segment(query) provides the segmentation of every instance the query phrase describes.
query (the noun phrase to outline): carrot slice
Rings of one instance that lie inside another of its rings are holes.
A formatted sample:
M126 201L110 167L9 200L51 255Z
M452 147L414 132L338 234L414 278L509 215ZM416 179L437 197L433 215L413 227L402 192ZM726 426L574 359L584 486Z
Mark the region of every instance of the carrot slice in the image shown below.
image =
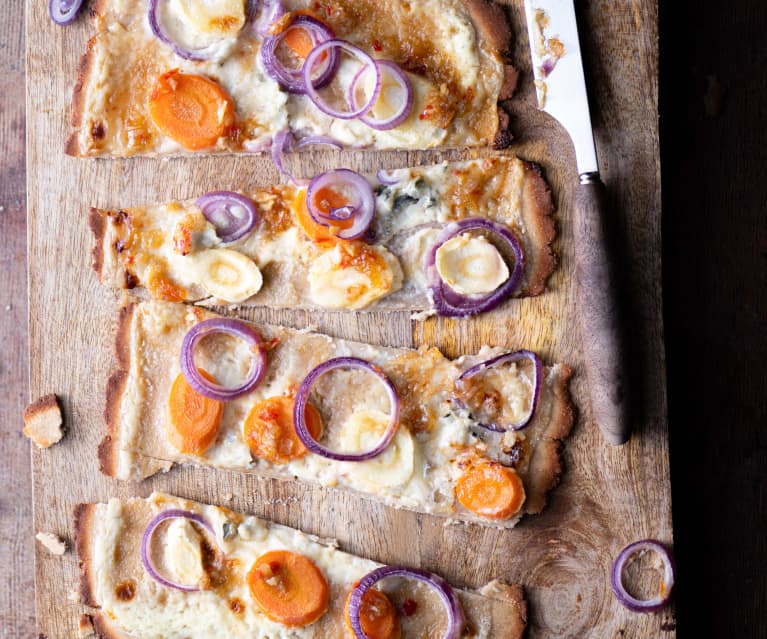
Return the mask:
M394 606L384 592L371 587L363 596L360 607L360 624L366 636L370 639L401 639L401 629L398 615ZM350 593L346 600L345 613L346 626L353 632L350 619L349 610Z
M180 373L173 382L168 401L170 417L167 432L170 443L182 453L201 455L206 451L216 438L221 420L224 406L223 402L208 398L200 394L189 385L184 375ZM207 372L200 370L201 375L210 381L215 381Z
M303 555L284 550L276 550L265 553L258 558L247 575L247 582L254 599L267 617L282 624L295 627L309 625L321 617L327 609L329 601L329 589L328 582L312 560Z
M246 417L244 424L244 436L254 456L279 465L304 456L308 451L296 434L293 417L294 400L290 397L279 396L269 398L255 404ZM320 414L312 404L307 404L305 414L307 428L315 440L321 436L323 426Z
M219 84L205 77L198 75L181 73L177 68L159 77L149 97L149 110L152 120L164 134L178 142L188 150L199 150L213 146L219 138L227 133L234 123L234 106L231 98Z
M313 220L308 210L306 202L306 190L302 189L297 194L293 202L293 210L300 227L312 241L317 243L326 242L343 241L336 237L333 232L334 228L338 230L350 227L354 220L338 220L335 227L330 227L318 224ZM339 208L344 206L348 203L340 194L327 187L319 190L315 196L315 204L321 212L328 213L333 208Z
M518 474L512 469L495 462L485 461L478 464L470 466L459 478L456 484L456 495L459 501L464 507L478 515L491 519L507 519L519 511L525 499L525 492L523 484Z
M285 33L283 41L296 55L302 58L306 58L315 46L312 37L304 28L294 27L288 29Z

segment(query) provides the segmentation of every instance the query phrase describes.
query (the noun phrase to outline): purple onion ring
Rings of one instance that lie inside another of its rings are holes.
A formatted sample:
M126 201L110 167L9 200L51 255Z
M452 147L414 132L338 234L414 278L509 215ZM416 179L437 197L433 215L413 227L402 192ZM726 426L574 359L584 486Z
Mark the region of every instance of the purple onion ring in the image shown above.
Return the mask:
M222 401L227 401L235 399L253 390L262 380L266 370L266 356L261 336L249 325L239 320L227 318L213 318L201 322L192 327L184 337L181 348L181 370L186 380L194 390L211 399ZM225 387L205 379L199 371L194 361L194 352L197 345L204 337L216 333L224 333L238 337L250 345L253 357L252 365L245 381L237 387L231 388Z
M378 99L381 88L381 75L374 59L361 49L342 39L331 39L317 45L306 58L303 65L302 72L306 94L315 106L323 112L332 117L349 120L354 119L368 112L375 104ZM321 56L327 52L335 52L339 49L344 50L359 59L365 68L373 69L376 75L376 81L369 100L359 108L350 105L351 111L340 111L326 104L317 91L321 86L320 81L324 78L324 74L315 80L311 77L317 63L321 60Z
M310 452L337 461L365 461L377 457L388 447L395 435L399 426L400 401L393 384L378 366L362 359L351 357L340 357L326 361L310 371L299 387L294 406L294 421L296 433L302 442ZM306 423L305 412L312 386L323 374L339 368L354 368L361 369L375 376L383 385L389 398L391 409L390 422L381 439L372 449L358 453L339 453L325 447L315 440L309 432Z
M261 36L269 36L272 25L284 15L285 11L281 0L262 0L260 3L260 9L258 17L254 23L254 28L257 34ZM253 5L258 5L257 0L253 0Z
M305 81L303 71L303 66L299 69L291 69L285 66L277 56L277 49L287 33L292 29L300 28L306 30L312 39L315 48L325 42L330 41L334 38L334 34L327 25L308 15L300 14L295 16L282 32L276 35L267 35L262 45L261 54L264 68L269 75L279 83L282 88L290 93L302 95L306 93ZM323 63L324 67L321 73L314 81L314 88L320 88L328 84L332 79L337 69L339 60L338 52L332 49Z
M150 545L154 534L158 526L163 522L169 519L183 518L194 522L206 529L215 540L215 534L212 525L205 520L201 515L188 511L177 509L162 512L153 518L149 523L143 534L140 550L140 555L141 561L146 571L152 579L164 586L187 592L197 592L201 588L176 583L167 579L159 574L152 563L150 553Z
M49 5L49 14L53 22L60 26L65 26L72 23L76 20L84 0L50 0Z
M348 609L350 623L356 639L370 639L361 627L360 611L364 595L370 588L383 579L390 577L403 577L420 581L428 585L439 597L446 611L447 617L447 627L442 639L459 639L464 631L465 623L465 617L460 601L451 586L442 578L425 570L415 569L399 566L385 566L372 571L362 578L352 592L349 600Z
M376 173L376 178L379 183L386 186L392 186L397 184L401 181L402 177L395 177L391 171L387 171L383 169L379 169Z
M517 239L510 229L485 218L474 217L460 220L447 225L428 254L425 265L426 278L433 294L435 309L439 315L451 317L468 317L492 310L511 296L520 285L524 269L524 255ZM436 267L436 254L438 249L449 240L458 235L471 230L481 230L488 231L503 244L507 251L513 255L514 263L509 278L495 290L482 296L471 296L458 293L448 286L441 278Z
M630 544L621 551L613 565L610 577L611 587L618 601L625 607L634 612L657 612L667 605L672 595L675 581L675 565L669 552L659 541L652 539L645 539ZM623 582L624 571L634 555L647 551L655 552L663 562L664 572L661 582L661 592L656 596L647 600L641 600L634 597L628 592Z
M216 191L202 195L197 199L196 204L201 210L205 218L215 227L217 236L225 243L233 242L245 236L253 229L257 222L257 210L255 204L248 198L240 194L229 191Z
M375 212L375 197L371 186L367 179L358 173L342 168L320 174L314 177L309 184L306 195L306 204L311 217L317 224L328 227L333 227L334 223L343 220L353 219L352 225L347 228L342 228L336 233L337 237L347 240L356 239L363 236L372 222ZM333 185L345 186L354 193L354 199L347 205L326 213L318 209L315 203L315 194L322 189Z
M343 146L340 142L328 136L323 136L319 135L317 136L308 136L300 139L295 145L296 150L312 146L329 146L337 150L342 150Z
M381 84L381 91L383 88L384 76L388 76L394 79L404 93L404 99L399 110L384 120L375 119L371 110L358 117L361 121L373 129L383 131L390 130L397 127L408 118L413 106L413 90L412 85L406 73L392 61L379 59L375 61L378 71L378 80ZM349 88L349 102L352 108L357 108L356 89L358 83L369 67L364 65L355 76Z
M528 425L535 413L538 404L543 376L542 363L537 354L527 350L513 351L485 361L466 370L458 377L456 381L468 379L488 369L502 364L515 362L526 359L532 361L534 369L533 392L530 410L527 415L517 422L506 425L478 423L478 425L492 431L499 432L505 432L509 430L521 430Z

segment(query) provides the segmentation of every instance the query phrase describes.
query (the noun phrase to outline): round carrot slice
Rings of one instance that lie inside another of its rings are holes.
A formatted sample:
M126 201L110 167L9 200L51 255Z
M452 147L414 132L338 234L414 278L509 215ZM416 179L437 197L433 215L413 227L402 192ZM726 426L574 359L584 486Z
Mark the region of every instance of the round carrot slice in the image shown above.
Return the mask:
M332 228L316 223L311 217L306 204L306 189L302 189L297 194L293 204L293 209L299 224L302 229L311 240L317 243L324 242L342 241L334 235ZM339 208L349 204L343 197L331 189L325 188L319 190L315 197L315 202L318 208L325 213L329 212L332 208ZM353 224L353 220L338 220L336 224L338 230L347 228Z
M149 110L152 120L163 133L178 142L188 150L198 150L212 147L219 138L227 133L234 123L234 106L231 98L219 84L205 77L198 75L181 73L177 68L159 77L149 97Z
M168 401L170 418L167 433L170 443L182 453L201 455L206 451L216 438L221 420L224 406L223 402L208 398L199 393L189 385L184 375L180 373L173 382ZM200 370L201 375L210 381L215 381L206 371Z
M507 519L519 511L525 499L525 492L523 484L518 474L512 469L495 462L486 461L471 466L461 475L456 484L456 495L459 501L464 507L478 515L491 519Z
M394 606L384 592L371 587L362 597L360 608L360 624L366 636L370 639L401 639L401 629L398 615ZM349 603L351 596L351 591L346 601L345 612L346 625L353 634L349 612Z
M312 560L303 555L284 550L276 550L265 553L258 558L247 575L247 581L252 595L263 612L268 618L283 624L296 627L309 625L321 617L327 609L329 601L329 589L328 582Z
M276 464L284 464L304 456L308 451L296 434L293 416L294 401L291 397L280 396L268 398L254 405L246 417L244 424L244 435L253 455ZM309 432L316 439L320 438L323 428L320 414L311 404L307 404L305 418Z

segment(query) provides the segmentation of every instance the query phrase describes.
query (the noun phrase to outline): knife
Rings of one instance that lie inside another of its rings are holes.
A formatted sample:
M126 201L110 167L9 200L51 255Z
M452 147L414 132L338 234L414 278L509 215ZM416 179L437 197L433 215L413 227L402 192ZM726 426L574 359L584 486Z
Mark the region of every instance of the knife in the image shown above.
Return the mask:
M572 138L580 182L576 189L574 227L577 292L578 296L577 311L593 416L604 437L609 444L619 445L628 441L631 432L628 368L614 252L610 245L611 235L605 230L609 220L606 215L604 189L599 170L590 117L573 0L524 0L536 90L539 107L559 121Z

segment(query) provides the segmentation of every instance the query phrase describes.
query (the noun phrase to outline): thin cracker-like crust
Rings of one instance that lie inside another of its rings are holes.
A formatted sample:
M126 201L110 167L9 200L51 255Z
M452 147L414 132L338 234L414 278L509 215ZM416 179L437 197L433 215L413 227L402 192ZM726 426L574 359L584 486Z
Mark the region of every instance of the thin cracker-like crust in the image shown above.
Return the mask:
M535 246L539 248L535 255L527 256L526 295L533 296L539 295L546 290L546 282L557 266L557 259L552 249L551 245L556 236L556 226L552 215L555 209L551 191L544 177L540 166L532 162L525 162L525 177L522 188L522 211L528 231L534 239Z
M91 544L97 504L77 504L74 509L74 526L75 546L78 558L80 577L80 601L85 605L93 607L99 607L94 594L93 577L91 570Z
M493 613L494 625L504 630L502 635L497 635L498 639L520 639L524 634L527 623L527 604L522 586L515 584L508 584L497 580L493 580L478 590L478 594L499 604L493 606Z
M100 280L104 262L104 241L106 230L106 221L103 211L93 207L90 210L88 219L89 227L94 237L94 242L92 250L92 264L94 271L98 274Z
M118 319L115 340L115 353L117 361L117 367L110 376L106 384L104 419L107 426L107 433L98 446L98 458L101 471L108 476L115 476L117 472L117 462L120 450L118 428L119 410L128 377L128 369L130 365L130 333L135 304L130 304L121 308Z
M86 50L81 59L78 66L77 79L73 89L72 108L70 119L73 130L65 145L65 154L76 157L84 157L79 140L79 135L84 123L84 115L85 87L87 87L92 73L95 58L94 51L97 36L93 36L88 42Z
M462 0L468 11L474 24L478 31L481 38L487 41L497 52L502 59L508 60L512 52L512 32L508 13L502 6L490 0Z

